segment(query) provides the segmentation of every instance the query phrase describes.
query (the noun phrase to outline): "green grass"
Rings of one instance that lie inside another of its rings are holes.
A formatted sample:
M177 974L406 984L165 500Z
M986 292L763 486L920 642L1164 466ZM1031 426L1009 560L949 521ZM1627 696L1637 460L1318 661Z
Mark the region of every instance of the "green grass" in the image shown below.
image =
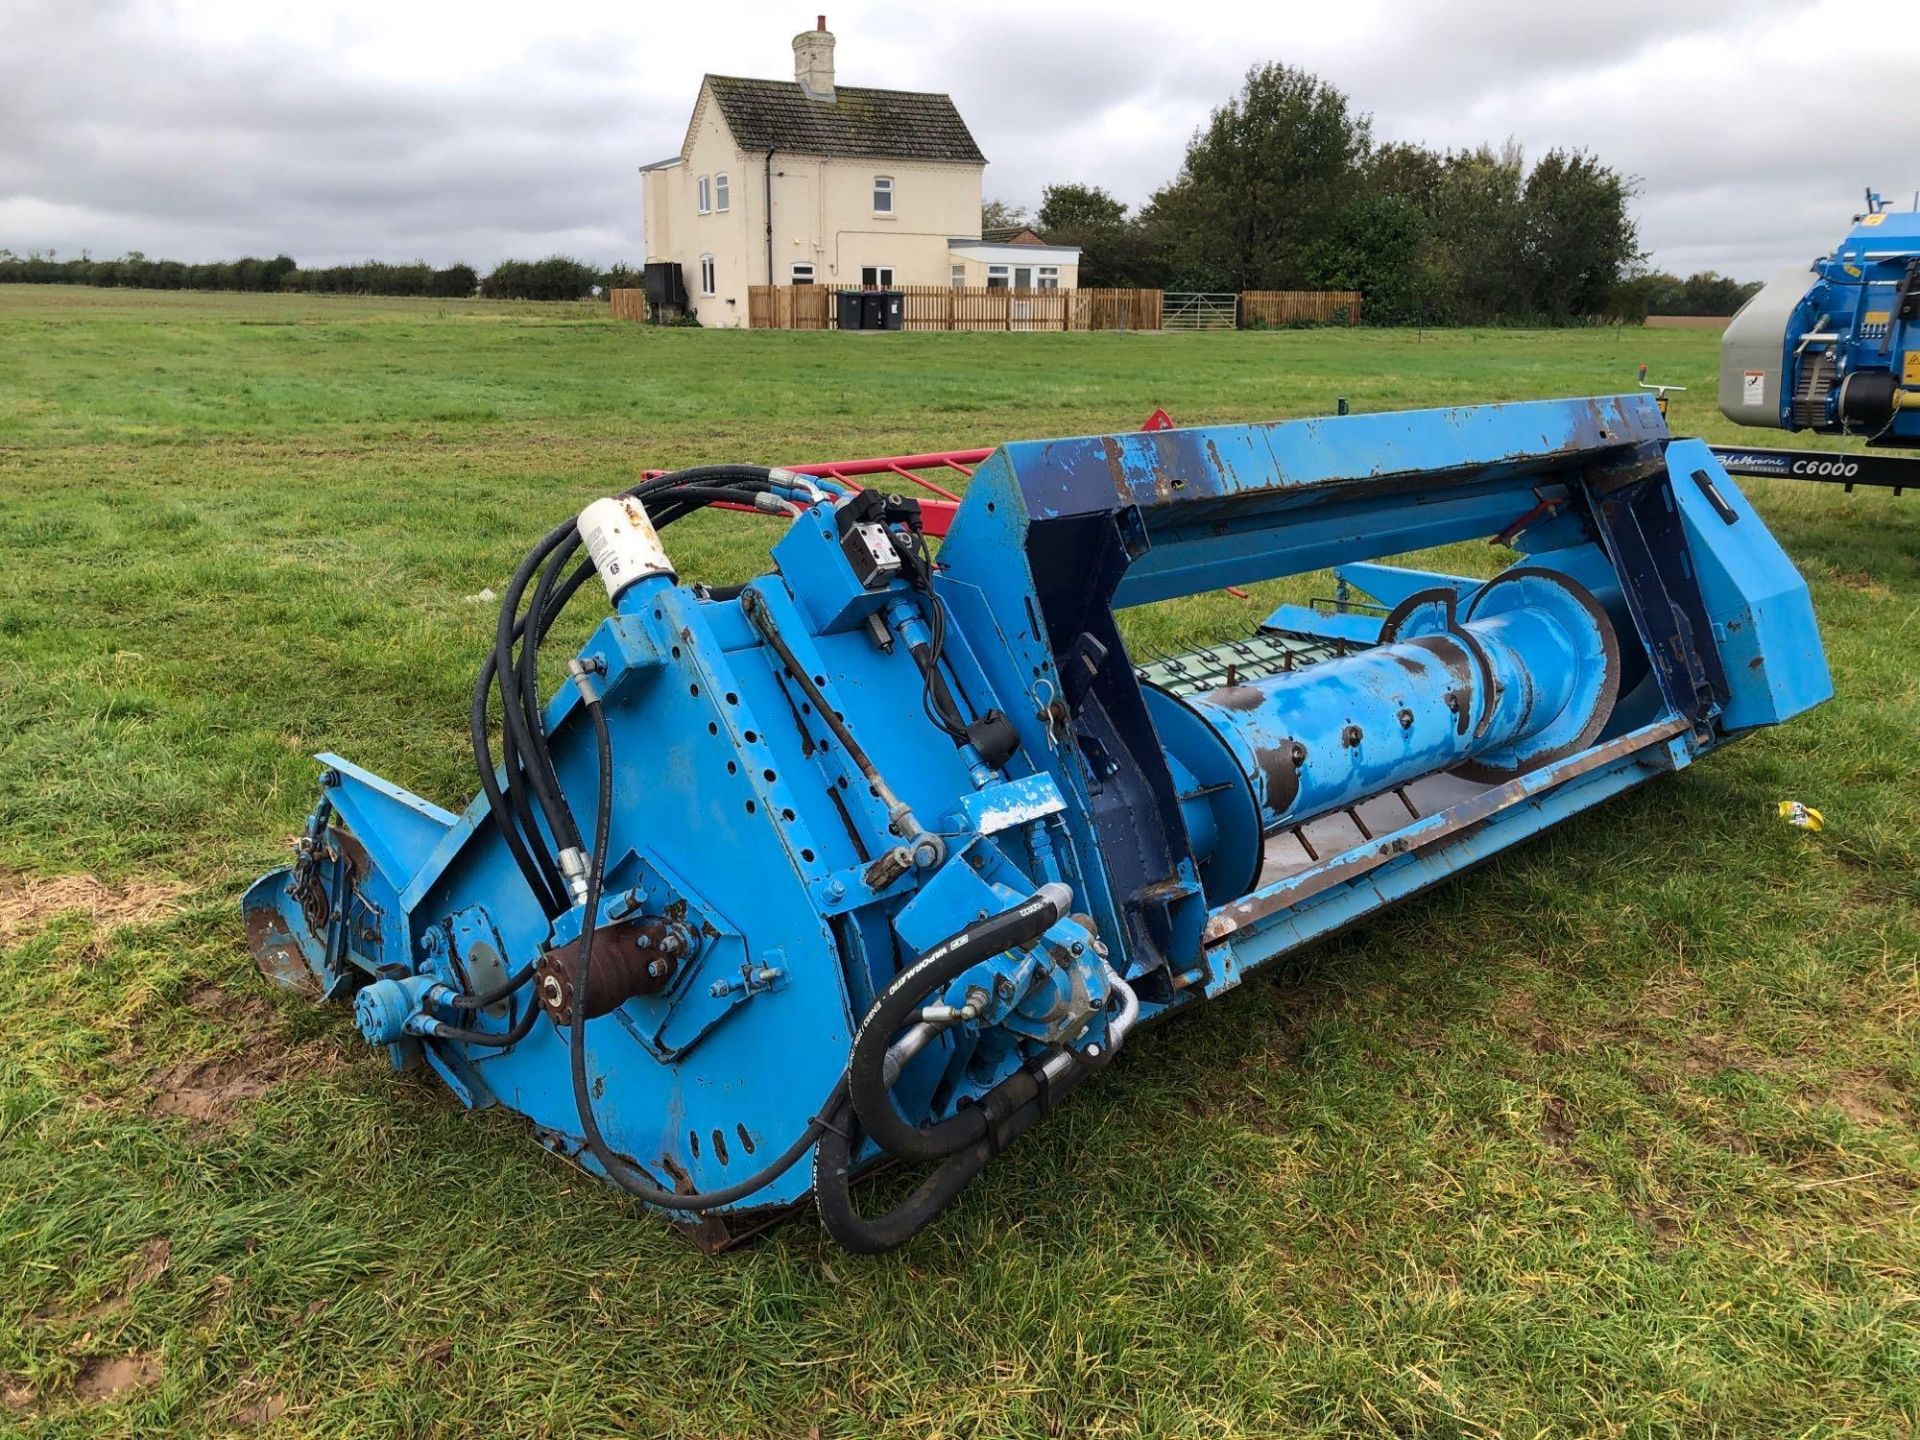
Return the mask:
M112 930L69 914L0 950L0 1385L0 1434L227 1433L264 1419L284 1434L1060 1435L1888 1435L1920 1428L1920 1028L1919 500L1761 481L1747 487L1813 584L1840 694L1830 706L1607 807L1249 982L1216 1006L1138 1037L1126 1060L1000 1160L936 1230L876 1262L838 1254L805 1213L746 1250L711 1260L552 1157L510 1116L466 1114L433 1082L389 1073L340 1013L272 995L247 965L235 901L279 857L312 800L312 750L334 748L449 805L467 800L466 694L493 617L467 596L500 584L537 532L645 467L724 459L788 462L1134 427L1157 404L1186 423L1541 396L1630 389L1637 363L1679 384L1675 430L1733 439L1711 407L1716 335L1681 331L854 337L640 330L572 308L0 288L0 914L49 876L185 887L179 913ZM771 522L714 516L672 532L684 574L724 582L760 567ZM1133 616L1135 641L1165 647L1243 627L1310 581ZM212 1124L165 1112L155 1093L227 1082L248 1093ZM101 1399L101 1360L143 1358L154 1378ZM1820 807L1828 828L1809 835L1773 817L1786 797ZM1441 558L1485 568L1484 545Z

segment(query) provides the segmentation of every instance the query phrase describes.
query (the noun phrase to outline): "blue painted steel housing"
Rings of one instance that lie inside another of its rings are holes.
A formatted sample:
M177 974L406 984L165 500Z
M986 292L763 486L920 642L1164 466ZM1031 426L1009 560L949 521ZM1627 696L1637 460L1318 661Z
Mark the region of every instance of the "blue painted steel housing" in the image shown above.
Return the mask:
M1016 996L986 1020L949 1029L907 1066L893 1097L909 1120L951 1116L1049 1043L1114 1042L1110 983L1081 955L1089 930L1148 1018L1234 987L1247 971L1724 742L1819 703L1831 690L1804 583L1705 446L1671 441L1650 397L1626 396L1010 443L979 468L940 555L935 585L949 612L946 677L968 715L1003 712L1020 743L998 771L933 727L909 644L876 645L877 624L910 642L921 613L898 585L870 591L848 569L825 501L796 519L751 590L815 686L943 851L934 862L876 875L875 860L900 843L884 804L735 598L710 598L665 576L630 587L582 650L600 663L614 765L602 926L648 922L685 939L672 980L587 1023L588 1065L601 1123L616 1150L672 1187L724 1187L799 1136L846 1068L854 1032L883 988L941 938L1054 882L1071 888L1081 920L1061 920L1032 952L999 957L975 976ZM401 1065L427 1062L467 1105L503 1104L531 1119L545 1143L590 1165L569 1088L567 1034L544 1020L504 1050L432 1038L436 994L481 990L579 933L578 907L551 925L507 855L483 801L457 817L327 755L323 793L296 865L262 877L245 899L251 945L267 974L310 993L343 996L375 976L403 979L423 1011L410 1032L372 1004L361 1018ZM1253 710L1222 697L1172 697L1142 685L1117 627L1118 609L1333 566L1397 613L1384 647L1378 618L1275 616L1359 647L1350 660L1253 682ZM1527 572L1488 583L1365 563L1420 548L1507 533ZM591 829L597 770L579 694L565 687L546 711L560 785ZM803 1165L723 1210L750 1213L802 1200L813 1182ZM526 988L471 1023L504 1033L535 998ZM1061 1030L1075 984L1094 1007Z
M1778 424L1783 429L1861 435L1880 445L1920 446L1920 212L1880 209L1861 216L1831 254L1813 263L1814 279L1787 320L1783 343ZM1870 408L1860 411L1847 393L1846 385L1876 385ZM1890 396L1894 409L1884 414L1879 390Z

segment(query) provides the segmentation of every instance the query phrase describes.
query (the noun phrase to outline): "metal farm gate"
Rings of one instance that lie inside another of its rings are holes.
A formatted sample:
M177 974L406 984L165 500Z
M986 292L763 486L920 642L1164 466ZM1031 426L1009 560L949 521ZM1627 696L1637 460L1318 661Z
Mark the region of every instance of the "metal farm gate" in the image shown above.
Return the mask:
M1230 330L1237 328L1239 292L1168 292L1164 295L1162 329L1193 331Z

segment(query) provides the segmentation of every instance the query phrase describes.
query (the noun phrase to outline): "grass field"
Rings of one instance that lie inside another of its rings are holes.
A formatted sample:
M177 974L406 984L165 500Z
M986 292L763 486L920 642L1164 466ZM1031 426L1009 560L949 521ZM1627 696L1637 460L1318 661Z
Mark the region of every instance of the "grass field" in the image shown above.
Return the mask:
M1139 1036L1123 1062L1000 1160L939 1227L877 1262L842 1255L804 1213L747 1250L711 1259L541 1150L511 1117L468 1114L429 1080L391 1074L340 1012L282 998L250 971L235 903L309 809L318 749L334 749L454 807L472 790L463 721L496 590L537 533L644 467L726 459L790 462L1134 427L1157 404L1187 423L1516 398L1630 389L1638 362L1680 384L1675 429L1730 439L1711 402L1717 335L1695 331L872 337L655 331L611 324L598 309L0 288L0 1434L876 1435L1907 1436L1920 1432L1920 780L1920 500L1751 481L1748 489L1813 584L1840 695L1823 710L1615 803L1261 977L1204 1012ZM714 516L671 532L683 575L735 581L761 566L771 521ZM1284 587L1134 617L1136 640L1165 647L1250 626ZM1789 797L1826 813L1818 835L1774 818ZM1442 558L1486 568L1484 545Z

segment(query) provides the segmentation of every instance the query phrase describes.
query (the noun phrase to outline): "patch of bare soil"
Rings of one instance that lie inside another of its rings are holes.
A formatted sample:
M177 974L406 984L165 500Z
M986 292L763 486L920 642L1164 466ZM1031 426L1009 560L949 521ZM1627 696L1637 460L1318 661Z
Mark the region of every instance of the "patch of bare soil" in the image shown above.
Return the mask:
M1570 1145L1577 1137L1578 1131L1568 1113L1564 1100L1558 1096L1549 1096L1542 1108L1541 1133L1548 1142L1558 1147Z
M85 1404L102 1404L111 1401L128 1391L152 1385L161 1379L162 1365L151 1357L133 1355L114 1357L94 1357L84 1361L74 1383L74 1394Z
M24 1380L16 1377L0 1377L0 1407L11 1412L25 1411L34 1407L38 1397L33 1387Z
M147 1109L153 1115L182 1117L203 1125L224 1125L231 1120L239 1104L261 1098L287 1067L287 1056L251 1054L183 1062L163 1070L148 1083L152 1093Z
M244 1042L238 1054L185 1060L164 1068L146 1082L148 1114L184 1118L200 1126L221 1127L232 1121L241 1105L261 1098L274 1083L291 1072L310 1073L333 1064L337 1057L323 1045L292 1045L284 1032L275 1004L263 994L235 994L211 982L202 982L185 997L186 1008L219 1021L221 1029Z
M285 1413L288 1408L288 1401L281 1394L270 1394L240 1406L233 1413L234 1423L244 1427L256 1427L268 1424Z
M1868 595L1876 599L1891 599L1893 592L1890 587L1874 576L1864 571L1834 571L1833 579L1841 585Z
M172 881L132 880L111 887L85 873L47 878L0 873L0 946L12 945L37 933L61 915L83 913L95 927L106 931L124 925L149 922L172 914L188 888Z

